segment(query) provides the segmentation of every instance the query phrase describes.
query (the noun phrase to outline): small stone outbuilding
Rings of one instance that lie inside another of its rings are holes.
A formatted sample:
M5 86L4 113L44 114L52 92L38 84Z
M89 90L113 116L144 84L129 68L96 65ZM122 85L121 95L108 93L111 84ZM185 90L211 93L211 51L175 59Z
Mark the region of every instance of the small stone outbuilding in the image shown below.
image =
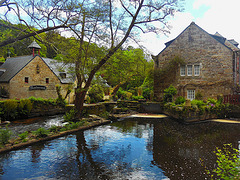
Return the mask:
M238 43L233 40L228 40L220 35L219 33L212 35L208 33L193 22L184 30L184 31L171 41L165 43L166 47L154 58L155 63L154 68L155 72L154 79L154 90L155 96L158 100L162 99L164 90L172 84L178 91L178 95L191 100L197 96L201 96L205 99L210 98L217 98L218 95L223 95L236 93L238 90L238 85L240 81L239 70L239 52Z
M16 57L7 58L6 62L0 67L0 78L1 96L7 98L13 99L15 98L19 99L32 97L48 99L50 98L55 99L58 97L56 89L56 85L62 86L62 92L63 96L65 95L67 90L68 86L74 86L75 80L74 75L68 72L72 65L66 65L63 63L56 60L41 57L37 54L35 54L33 49L33 55ZM66 100L68 103L72 103L74 100L74 92L70 93Z

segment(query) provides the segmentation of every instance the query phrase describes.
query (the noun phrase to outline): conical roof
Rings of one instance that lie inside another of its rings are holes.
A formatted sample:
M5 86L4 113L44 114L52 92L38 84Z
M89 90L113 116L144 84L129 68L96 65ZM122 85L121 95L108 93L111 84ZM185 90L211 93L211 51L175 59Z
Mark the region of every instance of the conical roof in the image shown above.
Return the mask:
M37 43L35 40L28 46L28 48L41 49L41 48Z

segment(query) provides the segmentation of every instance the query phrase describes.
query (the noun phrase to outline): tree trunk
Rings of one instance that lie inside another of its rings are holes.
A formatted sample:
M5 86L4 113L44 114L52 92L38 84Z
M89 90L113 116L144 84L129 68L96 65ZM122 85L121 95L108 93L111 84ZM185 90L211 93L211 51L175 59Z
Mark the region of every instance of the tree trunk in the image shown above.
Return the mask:
M76 94L75 92L76 97L75 98L75 102L76 116L74 116L78 119L81 119L83 114L84 102L86 94L86 91L82 90L84 91L79 91L79 90L78 88Z

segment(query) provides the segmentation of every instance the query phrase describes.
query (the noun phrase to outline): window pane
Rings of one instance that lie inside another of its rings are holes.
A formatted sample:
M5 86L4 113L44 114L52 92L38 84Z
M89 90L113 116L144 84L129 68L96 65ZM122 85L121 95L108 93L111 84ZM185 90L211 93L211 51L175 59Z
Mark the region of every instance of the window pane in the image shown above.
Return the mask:
M185 76L185 65L181 65L180 68L180 74L181 76Z
M195 99L195 90L187 90L187 99L191 100Z
M192 65L187 65L187 74L188 76L192 76Z
M198 65L194 65L194 74L195 76L199 76L200 74L200 66Z

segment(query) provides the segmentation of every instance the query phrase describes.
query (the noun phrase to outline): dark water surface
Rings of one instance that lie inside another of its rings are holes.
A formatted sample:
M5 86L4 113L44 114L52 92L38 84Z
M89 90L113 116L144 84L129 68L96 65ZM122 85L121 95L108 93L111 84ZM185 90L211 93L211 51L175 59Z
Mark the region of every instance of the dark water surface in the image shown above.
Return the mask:
M197 179L201 180L207 178L201 165L200 157L204 161L206 166L210 169L215 166L216 157L213 152L216 146L221 148L224 143L232 143L234 148L238 148L240 139L240 124L231 124L212 122L207 122L199 124L184 125L165 117L164 119L147 120L139 119L129 119L98 127L83 131L40 144L34 145L24 149L10 152L5 154L0 154L0 179L85 179L89 180L102 179L172 179L190 180Z

